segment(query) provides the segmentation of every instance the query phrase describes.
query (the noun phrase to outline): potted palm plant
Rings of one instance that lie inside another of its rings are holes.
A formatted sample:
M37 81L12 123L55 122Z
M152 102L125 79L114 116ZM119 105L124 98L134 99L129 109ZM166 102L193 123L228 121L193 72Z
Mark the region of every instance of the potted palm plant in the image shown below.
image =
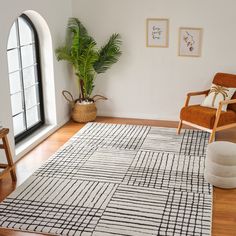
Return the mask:
M55 52L57 57L58 61L62 60L66 60L73 66L75 74L77 78L79 91L79 99L74 100L71 94L67 91L63 91L63 95L72 103L72 118L76 121L81 122L85 122L95 120L96 116L96 108L95 104L96 100L101 99L107 99L100 95L96 95L92 97L96 75L102 73L106 72L113 64L117 62L121 54L120 46L121 44L121 38L119 34L112 34L109 39L107 43L99 49L98 49L96 45L96 41L89 35L86 29L80 21L76 18L69 18L67 28L67 36L65 45L57 48ZM72 97L68 99L68 93Z

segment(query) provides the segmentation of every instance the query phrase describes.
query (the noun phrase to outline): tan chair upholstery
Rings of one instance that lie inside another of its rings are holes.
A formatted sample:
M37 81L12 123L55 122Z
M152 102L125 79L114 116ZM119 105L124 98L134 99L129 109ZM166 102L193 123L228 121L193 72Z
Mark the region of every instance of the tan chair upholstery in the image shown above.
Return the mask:
M229 128L236 126L236 92L232 98L233 99L220 102L218 109L211 108L198 105L189 105L190 98L193 96L203 95L208 96L209 90L204 91L188 93L187 96L184 107L180 110L180 121L179 126L177 132L179 134L181 130L183 123L207 131L211 133L209 142L213 141L215 137L215 132L221 130ZM217 73L214 78L213 81L214 84L226 87L236 88L236 75L223 73ZM226 112L221 111L223 104L229 104Z

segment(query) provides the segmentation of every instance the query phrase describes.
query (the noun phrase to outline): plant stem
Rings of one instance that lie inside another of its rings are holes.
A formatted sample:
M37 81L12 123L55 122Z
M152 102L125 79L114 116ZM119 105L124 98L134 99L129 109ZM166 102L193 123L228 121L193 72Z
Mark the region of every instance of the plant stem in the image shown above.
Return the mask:
M84 100L84 96L83 85L83 80L81 79L79 79L80 87L82 98L82 100Z

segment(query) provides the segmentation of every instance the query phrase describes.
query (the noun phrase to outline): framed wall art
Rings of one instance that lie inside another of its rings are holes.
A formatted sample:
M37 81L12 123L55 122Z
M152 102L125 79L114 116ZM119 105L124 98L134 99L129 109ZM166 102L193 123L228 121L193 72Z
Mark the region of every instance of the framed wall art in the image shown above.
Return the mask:
M149 18L146 21L146 46L149 47L168 47L169 21L168 19Z
M201 56L201 49L202 33L202 29L200 28L187 28L181 27L179 30L179 56L199 57Z

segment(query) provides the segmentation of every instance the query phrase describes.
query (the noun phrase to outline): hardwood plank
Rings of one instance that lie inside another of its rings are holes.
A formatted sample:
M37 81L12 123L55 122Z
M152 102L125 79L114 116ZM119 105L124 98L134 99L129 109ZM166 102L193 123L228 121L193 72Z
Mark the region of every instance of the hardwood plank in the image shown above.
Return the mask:
M72 136L85 125L70 121L27 154L20 160L16 164L17 183L15 185L11 180L10 175L0 181L0 201L7 197L14 189L22 183L38 168L54 153ZM216 188L214 188L213 201L213 215L212 236L236 236L236 189L227 190ZM179 122L136 119L115 118L107 117L99 117L95 120L98 122L114 123L127 124L146 125L177 128ZM236 129L232 129L219 132L216 137L217 140L222 140L234 142L236 143ZM0 236L32 236L41 235L43 234L28 233L5 229L0 229Z

